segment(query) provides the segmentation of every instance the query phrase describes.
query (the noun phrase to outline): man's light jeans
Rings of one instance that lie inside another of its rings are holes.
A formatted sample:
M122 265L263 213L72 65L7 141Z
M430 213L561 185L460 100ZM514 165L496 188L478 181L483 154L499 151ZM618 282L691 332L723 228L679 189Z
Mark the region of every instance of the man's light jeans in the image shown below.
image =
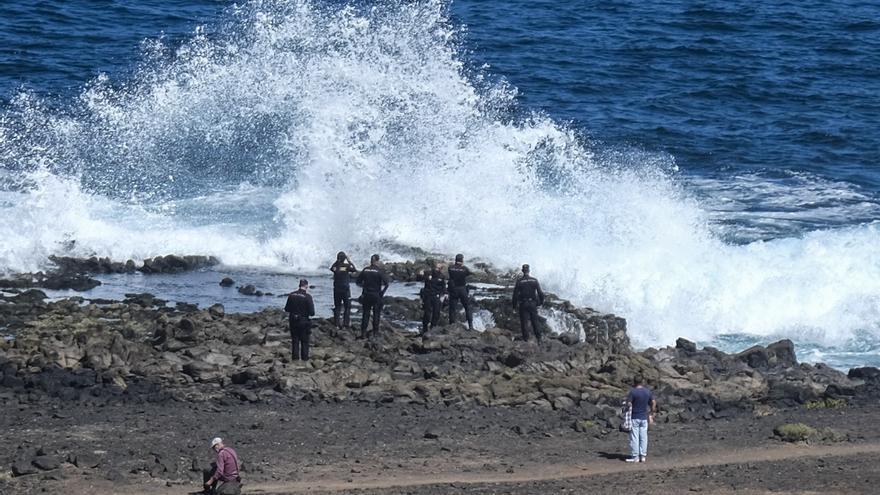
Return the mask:
M637 460L647 456L648 436L648 420L636 419L632 419L632 428L630 432L630 443L632 458Z

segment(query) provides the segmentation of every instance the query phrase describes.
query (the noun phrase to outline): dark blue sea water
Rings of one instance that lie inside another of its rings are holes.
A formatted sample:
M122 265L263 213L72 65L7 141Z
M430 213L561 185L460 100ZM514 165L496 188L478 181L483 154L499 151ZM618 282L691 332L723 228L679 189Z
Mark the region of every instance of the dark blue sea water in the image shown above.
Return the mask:
M48 254L105 255L120 259L176 252L216 254L229 266L251 270L315 272L328 254L343 247L363 256L377 249L394 256L396 245L466 253L506 267L530 260L552 289L581 302L623 314L640 344L669 344L677 335L734 346L788 336L847 365L876 359L880 332L880 168L880 4L873 2L747 2L509 1L343 2L327 0L255 0L238 4L216 0L8 0L0 3L0 209L0 271L38 269Z
M471 64L490 64L490 72L517 87L524 106L570 122L609 146L669 153L680 167L702 175L756 174L784 182L802 173L849 182L873 193L880 188L878 132L880 128L880 3L858 1L734 2L522 1L492 2L461 0L450 3L452 19L468 26L464 44ZM30 2L10 0L0 4L0 95L5 101L22 89L69 98L102 72L123 79L138 65L143 41L158 38L174 41L189 38L196 27L220 24L231 2L219 0L166 1L87 0Z

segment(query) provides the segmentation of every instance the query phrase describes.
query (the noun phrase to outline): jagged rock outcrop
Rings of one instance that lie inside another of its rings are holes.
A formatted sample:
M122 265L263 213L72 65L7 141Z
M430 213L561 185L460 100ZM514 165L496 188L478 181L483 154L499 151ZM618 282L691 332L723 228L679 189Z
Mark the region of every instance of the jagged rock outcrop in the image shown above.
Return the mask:
M124 262L113 261L109 258L82 258L50 256L50 261L55 265L54 269L44 272L19 274L0 279L0 288L9 289L43 288L53 290L70 289L78 291L87 291L101 285L100 281L90 276L97 274L112 274L141 272L145 274L178 273L206 268L218 264L219 260L211 256L186 256L168 255L145 259L139 268L132 259Z
M276 399L339 400L436 405L467 403L479 405L580 411L581 415L616 427L618 406L636 373L644 375L655 389L669 421L690 421L751 412L759 407L785 407L824 397L855 398L877 388L878 378L866 370L851 377L822 365L797 364L791 342L786 341L730 355L680 339L675 347L634 352L630 347L624 319L577 306L550 296L543 313L564 325L564 333L549 335L542 344L518 341L518 321L508 297L480 300L478 307L489 312L495 324L482 332L469 332L459 324L440 327L422 337L404 329L406 322L419 318L420 302L403 298L388 298L381 336L375 340L357 340L353 330L336 330L328 320L316 319L311 362L291 362L286 316L279 308L251 314L227 314L220 304L204 310L171 308L149 294L131 294L125 302L86 304L78 298L46 303L40 291L30 291L1 298L0 315L4 324L14 323L15 339L0 344L0 385L23 401L49 397L86 401L236 400L252 402Z
M212 256L190 255L182 256L170 255L144 259L140 267L131 259L124 262L117 262L105 257L101 258L97 257L83 258L50 256L50 260L56 265L60 273L102 274L121 273L132 273L139 271L146 274L165 273L178 273L195 270L219 264L219 260Z

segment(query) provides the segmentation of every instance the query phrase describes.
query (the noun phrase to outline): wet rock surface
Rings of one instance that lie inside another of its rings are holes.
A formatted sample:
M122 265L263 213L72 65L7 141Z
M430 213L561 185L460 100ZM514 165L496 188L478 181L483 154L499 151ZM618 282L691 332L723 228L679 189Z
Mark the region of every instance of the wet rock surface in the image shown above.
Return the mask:
M669 421L690 421L750 412L757 406L787 407L827 397L857 400L870 395L880 377L868 369L854 370L849 376L823 365L798 364L790 340L730 355L680 339L674 347L634 352L629 345L625 319L576 306L550 295L546 309L567 323L569 331L559 335L550 334L541 342L523 342L508 296L480 300L478 307L491 313L495 326L473 333L460 324L440 326L421 337L392 322L417 321L421 315L420 301L387 297L381 335L376 339L358 340L354 329L336 330L329 319L316 319L312 333L313 357L308 363L291 362L286 314L279 308L248 314L227 314L220 303L203 310L189 305L170 306L149 294L127 294L124 301L98 305L76 298L46 303L44 293L33 289L0 298L0 324L15 331L15 339L0 344L0 385L13 392L89 401L135 401L239 399L302 398L310 397L378 403L453 404L524 407L547 410L586 408L592 418L614 427L615 410L637 373L645 377L661 398ZM390 268L404 274L419 264L396 264Z
M0 279L0 289L15 289L42 288L54 290L70 289L78 291L86 291L101 285L100 281L93 278L89 275L102 274L115 274L140 272L146 274L171 274L197 270L219 264L219 260L213 257L196 255L187 256L168 255L145 259L139 267L132 259L125 262L113 261L109 258L82 258L51 256L49 259L54 266L49 271L14 275Z
M14 289L43 288L52 290L71 289L79 291L86 291L101 285L101 282L92 278L85 274L72 272L51 272L47 273L40 272L33 274L22 274L7 278L0 279L0 289Z
M45 303L38 292L5 297L6 315L17 318L15 339L0 346L4 388L71 400L104 401L210 400L221 397L263 400L279 396L295 398L314 397L342 400L428 404L471 403L486 405L538 406L547 402L569 408L590 396L587 384L577 381L600 369L610 355L629 349L624 319L567 307L562 303L553 303L576 318L589 342L565 343L554 337L539 343L517 341L518 331L495 327L480 333L467 331L462 325L448 325L422 337L385 322L379 339L356 340L354 330L336 330L328 320L317 319L312 333L313 351L310 363L291 363L286 316L279 308L252 314L227 314L221 304L194 311L166 307L164 302L146 294L129 294L124 302L95 304L76 299ZM419 302L404 299L388 302L389 311L404 317L419 314ZM594 395L597 399L605 394L619 395L621 387L596 384ZM488 301L485 305L505 320L508 303Z
M96 257L82 258L51 256L50 260L57 266L59 272L68 273L103 274L122 273L133 273L137 271L147 274L164 273L179 273L201 269L219 264L219 260L211 256L191 255L182 256L174 255L168 255L145 259L139 267L132 259L122 262L113 261L109 258L100 258Z

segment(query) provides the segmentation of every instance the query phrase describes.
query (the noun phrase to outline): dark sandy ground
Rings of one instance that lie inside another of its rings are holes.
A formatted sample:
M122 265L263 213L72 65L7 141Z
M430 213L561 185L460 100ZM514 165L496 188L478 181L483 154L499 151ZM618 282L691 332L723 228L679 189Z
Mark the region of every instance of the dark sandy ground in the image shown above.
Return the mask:
M651 432L648 463L635 465L623 462L627 449L627 435L590 426L583 433L573 430L577 412L543 411L497 407L435 407L298 401L281 404L191 404L171 402L146 406L112 405L101 407L57 403L53 406L5 406L0 421L0 462L7 466L38 451L63 461L58 469L12 478L8 471L0 480L1 493L163 494L188 493L200 489L196 468L212 461L209 439L221 435L238 451L244 463L245 493L305 493L424 494L455 493L502 494L599 493L860 493L880 494L880 431L871 427L880 416L875 407L864 406L817 410L793 409L776 413L688 423L663 423L662 417ZM800 421L816 428L833 428L840 438L808 445L784 443L773 435L774 426Z

